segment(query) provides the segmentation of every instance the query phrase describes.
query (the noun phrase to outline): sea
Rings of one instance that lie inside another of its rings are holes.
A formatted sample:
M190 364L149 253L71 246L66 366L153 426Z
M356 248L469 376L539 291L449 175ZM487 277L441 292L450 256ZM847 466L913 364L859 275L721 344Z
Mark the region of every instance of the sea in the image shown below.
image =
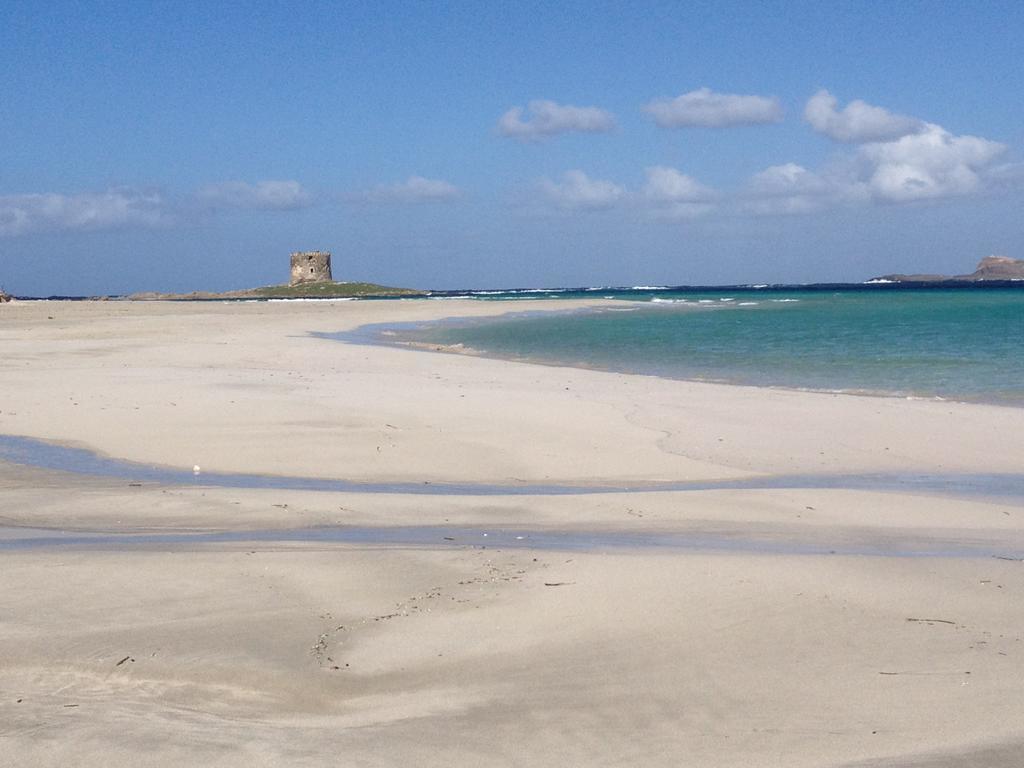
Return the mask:
M578 298L610 299L608 306L580 311L515 313L489 319L453 320L388 330L378 341L461 346L470 352L508 359L700 381L852 394L980 402L1024 408L1024 283L946 285L865 284L817 286L733 286L724 288L641 286L626 288L544 289L434 293L436 299L502 301L548 298L556 311L559 300Z

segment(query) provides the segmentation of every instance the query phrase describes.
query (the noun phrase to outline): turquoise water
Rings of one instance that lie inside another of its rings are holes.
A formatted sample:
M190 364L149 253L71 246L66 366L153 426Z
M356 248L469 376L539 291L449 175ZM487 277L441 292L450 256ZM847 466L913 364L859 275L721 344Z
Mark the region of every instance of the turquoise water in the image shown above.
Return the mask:
M570 313L549 313L481 321L435 324L402 334L407 338L435 344L461 344L483 353L500 357L657 375L667 377L764 386L889 395L933 397L1024 406L1024 289L911 290L740 290L719 292L674 290L617 293L616 309Z

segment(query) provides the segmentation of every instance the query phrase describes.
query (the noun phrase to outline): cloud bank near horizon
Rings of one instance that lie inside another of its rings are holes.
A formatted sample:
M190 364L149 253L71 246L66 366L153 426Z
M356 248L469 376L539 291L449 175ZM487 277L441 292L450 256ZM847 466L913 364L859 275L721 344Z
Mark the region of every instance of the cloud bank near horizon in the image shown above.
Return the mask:
M13 237L38 233L99 231L130 228L154 228L167 227L196 213L211 214L229 210L268 210L289 211L307 207L315 203L313 196L297 181L266 180L250 184L242 181L229 181L205 185L185 196L172 197L161 191L120 188L71 194L53 192L20 194L0 196L0 237Z
M195 215L214 215L229 211L294 211L311 207L317 200L300 182L292 180L266 180L253 183L235 180L207 184L184 196L170 197L159 191L142 191L126 188L68 194L54 192L0 195L0 237L15 237L42 233L85 232L132 228L164 228ZM350 196L348 200L369 203L426 203L451 201L461 196L461 190L449 182L414 175L401 182L379 185L365 192Z
M171 221L165 198L159 192L143 192L127 189L113 189L103 192L89 192L70 195L54 193L36 193L0 196L0 236L12 237L40 232L83 232L133 226L152 227L165 225Z

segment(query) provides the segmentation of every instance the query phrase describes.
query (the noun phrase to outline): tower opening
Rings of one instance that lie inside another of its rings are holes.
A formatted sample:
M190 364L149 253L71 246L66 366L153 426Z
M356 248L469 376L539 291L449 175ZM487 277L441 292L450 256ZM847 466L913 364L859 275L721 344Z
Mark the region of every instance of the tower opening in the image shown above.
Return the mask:
M304 252L295 252L291 254L291 270L290 285L315 282L332 281L331 260L331 253L323 251L308 251Z

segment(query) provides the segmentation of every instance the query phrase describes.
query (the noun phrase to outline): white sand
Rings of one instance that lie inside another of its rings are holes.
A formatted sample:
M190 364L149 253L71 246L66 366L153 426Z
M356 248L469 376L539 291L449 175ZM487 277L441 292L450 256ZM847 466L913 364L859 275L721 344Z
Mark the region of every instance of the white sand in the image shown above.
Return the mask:
M0 765L664 765L668 766L1023 765L1024 761L1024 563L987 557L884 557L780 554L786 543L839 548L976 545L1024 552L1023 510L1013 503L843 490L716 491L559 497L426 497L144 486L0 464L0 524L114 531L283 528L317 525L419 525L714 535L772 544L773 552L676 550L585 552L316 544L211 544L139 548L0 550ZM214 471L405 481L617 483L813 472L1020 472L1024 464L1024 409L727 387L407 350L348 345L309 336L370 323L545 308L566 304L403 301L269 304L19 303L0 306L0 432L87 446L113 457Z

